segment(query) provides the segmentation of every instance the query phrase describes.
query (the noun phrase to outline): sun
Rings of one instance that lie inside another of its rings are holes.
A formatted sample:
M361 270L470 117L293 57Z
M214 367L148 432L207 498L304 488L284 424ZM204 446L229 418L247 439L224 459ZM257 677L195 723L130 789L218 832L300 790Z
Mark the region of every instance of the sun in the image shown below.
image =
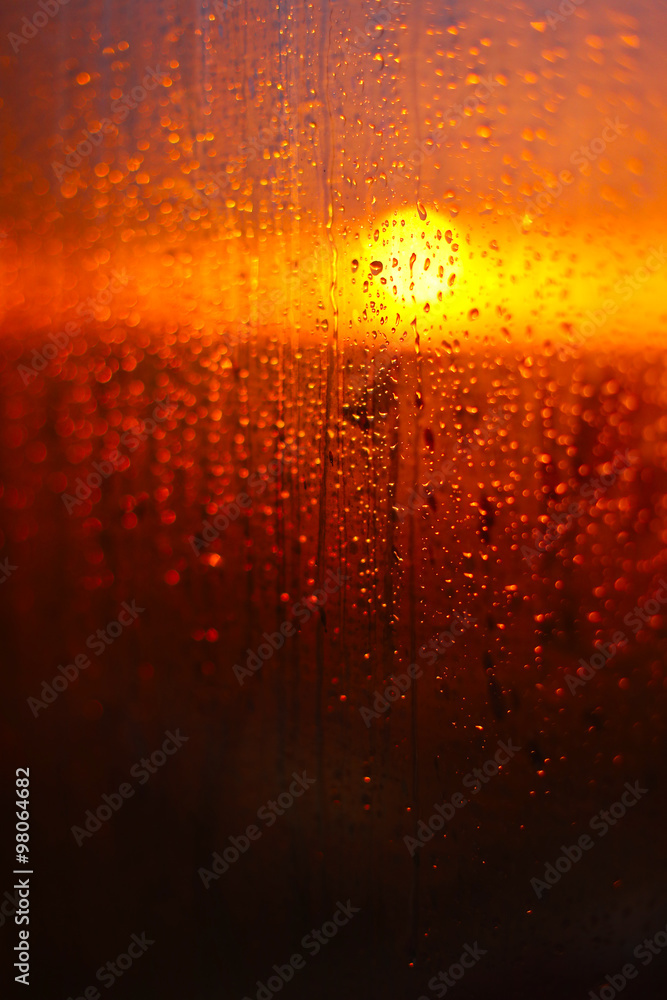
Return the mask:
M338 274L341 304L356 326L366 327L379 322L389 337L389 330L399 336L416 323L426 320L428 325L444 316L458 296L461 285L463 257L460 234L449 218L433 210L420 206L413 209L396 209L357 233L340 248Z

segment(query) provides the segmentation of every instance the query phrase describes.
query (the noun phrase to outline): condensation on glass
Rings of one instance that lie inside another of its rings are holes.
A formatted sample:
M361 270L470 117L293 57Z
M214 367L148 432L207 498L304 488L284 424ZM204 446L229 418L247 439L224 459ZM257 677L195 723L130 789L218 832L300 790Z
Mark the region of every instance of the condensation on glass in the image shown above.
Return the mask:
M306 767L318 778L311 802L284 832L285 868L269 853L249 871L236 919L250 927L255 894L285 896L285 928L273 921L256 947L259 967L297 933L303 907L323 908L332 891L359 901L368 921L349 949L362 966L379 955L376 981L425 992L428 977L453 962L466 941L488 942L493 961L475 971L480 992L500 975L548 976L603 966L660 914L650 859L658 852L637 829L621 866L599 855L553 898L538 903L528 882L627 781L645 775L655 749L664 745L664 616L648 615L637 631L627 616L654 596L664 573L665 373L661 349L664 325L665 20L661 4L586 0L546 13L537 2L196 2L108 3L72 0L34 32L20 21L29 8L3 10L0 272L10 431L4 452L19 492L7 499L9 535L51 566L61 548L81 589L76 615L94 620L118 581L157 579L158 617L116 681L133 686L153 676L168 703L186 704L206 737L206 760L222 764L218 728L243 780L229 784L240 816L277 791L281 776ZM124 469L63 520L60 494L107 455L159 398L177 407ZM417 850L405 845L442 802L469 789L467 806ZM463 779L495 756L499 739L522 749L475 793ZM571 681L603 645L616 642L614 658L581 687ZM143 688L130 699L134 726L147 725L152 703ZM256 652L288 621L300 630L265 658ZM58 507L59 542L45 534L44 518ZM40 359L52 333L65 342L43 366ZM110 683L99 711L118 708Z

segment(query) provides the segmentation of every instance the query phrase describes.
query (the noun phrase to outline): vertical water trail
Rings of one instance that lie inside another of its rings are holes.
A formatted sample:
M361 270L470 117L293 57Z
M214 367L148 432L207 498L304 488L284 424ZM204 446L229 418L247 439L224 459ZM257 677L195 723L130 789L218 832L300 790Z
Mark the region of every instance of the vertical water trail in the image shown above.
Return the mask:
M331 253L330 301L332 306L332 325L328 335L325 402L317 552L317 586L322 587L326 566L326 533L328 513L328 485L330 458L330 429L332 414L332 392L335 381L338 342L338 318L335 292L337 285L337 258L332 229L333 223L333 145L331 133L333 122L330 109L329 86L329 55L331 28L331 12L328 0L323 0L321 11L321 29L320 38L327 40L320 53L319 68L319 88L324 97L325 111L322 124L322 194L325 212L325 229ZM316 702L315 711L317 759L318 831L321 838L324 826L324 743L323 720L324 654L324 623L321 613L317 628L316 651ZM323 884L326 876L323 868Z
M409 662L417 662L417 569L421 549L418 517L413 515L409 519ZM412 759L412 786L411 795L415 836L419 817L418 699L419 681L415 678L411 691L410 720L410 740ZM415 484L420 482L420 458L421 424L420 417L423 404L422 361L416 317L414 322L416 378L415 415L413 436L412 471ZM411 73L412 114L416 139L419 144L421 133L417 64L421 38L419 8L415 8L412 29L412 50L415 63ZM415 851L413 858L410 917L410 949L412 961L416 954L418 938L419 912L419 874L420 852ZM416 200L419 201L421 170L419 165L416 186Z

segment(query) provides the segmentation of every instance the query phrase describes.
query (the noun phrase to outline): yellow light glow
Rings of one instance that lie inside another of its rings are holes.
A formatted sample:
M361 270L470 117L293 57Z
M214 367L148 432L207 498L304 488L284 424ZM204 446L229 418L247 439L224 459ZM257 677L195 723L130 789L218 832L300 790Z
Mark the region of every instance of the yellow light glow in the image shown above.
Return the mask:
M533 347L545 342L595 348L663 341L667 257L656 221L634 218L624 227L545 214L526 228L523 216L441 212L429 205L391 208L373 221L339 219L330 234L321 226L303 227L298 234L262 235L259 240L242 239L240 233L213 241L193 238L186 248L168 251L154 241L147 252L130 244L114 255L114 271L125 271L129 280L109 305L110 319L125 328L173 323L175 315L190 330L236 331L232 341L269 333L309 341L327 338L336 321L340 342L348 341L437 348L481 340ZM81 272L64 283L53 258L44 255L24 264L21 282L6 265L19 249L11 234L4 239L0 260L0 282L5 288L0 317L12 315L36 329L62 329L74 306L97 294L110 269L101 263L98 271ZM38 284L43 292L39 300L28 291Z
M435 211L396 210L392 215L374 223L357 243L348 243L341 255L341 281L348 285L347 274L353 275L356 288L362 300L356 307L361 312L372 299L388 308L411 309L430 309L457 294L462 271L462 256L458 231L448 217Z

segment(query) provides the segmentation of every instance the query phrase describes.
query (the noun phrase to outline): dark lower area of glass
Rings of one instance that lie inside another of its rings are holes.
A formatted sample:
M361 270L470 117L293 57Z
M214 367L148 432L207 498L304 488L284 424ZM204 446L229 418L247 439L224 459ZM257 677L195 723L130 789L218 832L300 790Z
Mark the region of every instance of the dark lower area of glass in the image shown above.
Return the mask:
M10 343L4 371L13 419L27 434L3 442L4 479L16 489L2 507L7 554L17 569L3 586L2 623L5 669L3 785L11 814L14 768L31 768L33 996L83 997L88 986L108 991L96 974L144 933L153 943L112 985L117 997L250 998L299 952L305 961L277 991L287 997L412 998L442 996L428 982L457 964L467 945L486 953L446 990L460 997L589 997L632 962L639 974L624 989L646 1000L663 996L667 954L656 954L646 966L632 952L666 928L664 627L657 617L635 636L625 616L652 595L662 571L657 520L665 474L646 442L660 414L649 397L641 421L623 402L660 382L658 363L626 361L622 376L600 357L584 362L585 374L555 357L520 378L520 355L490 369L489 384L471 383L480 416L460 413L413 360L399 359L392 390L377 372L375 394L346 391L331 443L323 563L316 569L321 428L308 420L321 401L305 397L298 418L286 412L277 381L258 382L263 366L252 354L216 371L223 403L211 402L211 346L191 357L160 344L135 350L138 363L128 374L113 365L110 380L46 374L40 384L20 385ZM610 460L617 449L633 451L637 476L609 488L617 500L589 540L573 531L541 559L535 576L522 557L505 506L487 514L519 465L503 448L505 429L531 459L514 494L529 530L556 502L559 423L584 384L587 410L574 436L577 466ZM274 483L208 547L222 562L204 564L188 542L208 516L200 500L223 475L231 497L244 487L237 470L258 468L282 447L284 425L308 430L279 495ZM86 517L68 514L59 490L100 462L112 411L145 413L167 395L179 406L162 439L151 435L102 487ZM291 617L294 602L343 565L350 578L342 596L338 591L240 686L232 670ZM83 650L88 636L117 618L124 600L146 610L35 718L26 701ZM402 520L390 512L433 473L422 451L430 427L436 428L436 451L472 466L453 475L465 499L443 486ZM592 658L594 614L607 639L625 628L629 644L582 687L556 695L555 677ZM501 391L519 402L550 393L552 422L524 427L522 406L502 423L486 421ZM91 390L90 453L74 466L61 421L84 419L73 385ZM454 609L471 613L478 623L429 666L418 650L448 626ZM416 685L365 725L360 714L414 659L424 670ZM459 792L467 802L412 857L404 840ZM134 792L78 846L72 831L126 782ZM538 897L532 884L586 833L594 844ZM251 824L262 834L205 887L202 874ZM257 816L304 772L316 781L271 823ZM603 835L590 821L624 796L627 784L646 790ZM495 757L499 743L521 748L475 792L465 777ZM303 938L330 922L340 903L359 910L317 951ZM187 739L142 782L136 764L160 749L169 732ZM316 349L281 370L303 385L317 368ZM86 357L100 363L123 353L90 340ZM160 462L159 447L196 457L194 465ZM628 585L612 608L607 584L625 575ZM0 933L13 948L17 929L8 918ZM248 452L240 459L233 450L241 426ZM534 442L554 459L554 467L532 455ZM392 442L402 459L394 485ZM154 494L165 483L172 490L168 504ZM441 533L454 522L457 544ZM241 396L246 367L249 401ZM141 378L143 397L129 388ZM131 507L137 523L122 522Z

